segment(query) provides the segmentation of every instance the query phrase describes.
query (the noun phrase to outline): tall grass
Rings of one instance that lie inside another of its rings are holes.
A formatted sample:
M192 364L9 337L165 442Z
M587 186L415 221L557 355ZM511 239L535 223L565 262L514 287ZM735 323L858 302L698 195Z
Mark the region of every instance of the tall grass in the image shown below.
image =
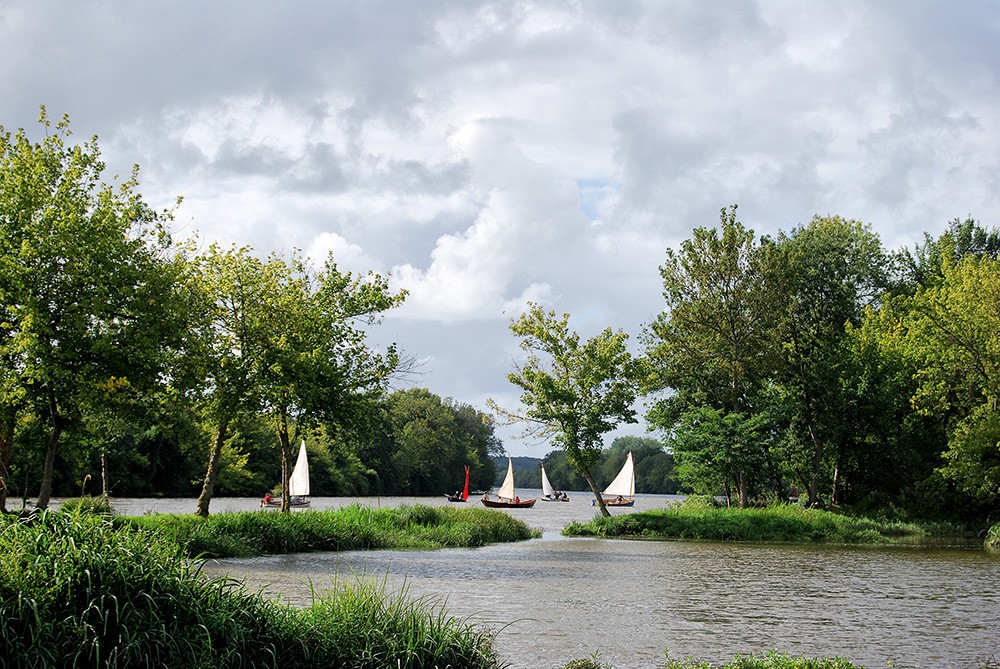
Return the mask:
M991 550L1000 550L1000 522L990 527L987 533L984 543L984 547Z
M796 505L780 504L765 508L740 509L715 507L706 505L677 506L669 509L598 518L586 524L572 523L564 529L563 534L570 536L629 537L654 539L808 543L819 542L854 544L916 542L928 539L928 532L916 524L850 517L823 510L809 509Z
M203 518L192 515L158 515L116 518L115 523L155 530L183 545L190 556L239 557L298 552L403 548L476 547L492 543L526 540L539 534L520 520L503 513L486 509L441 507L419 505L377 509L353 504L337 510L303 511L287 514L270 511L259 511L216 514Z
M246 592L242 583L228 579L206 579L171 538L131 528L116 529L109 521L89 514L43 513L27 519L0 518L0 668L97 667L295 667L301 669L316 667L450 667L491 668L499 666L492 649L492 635L446 616L429 602L387 597L378 586L359 582L354 588L342 587L300 611Z

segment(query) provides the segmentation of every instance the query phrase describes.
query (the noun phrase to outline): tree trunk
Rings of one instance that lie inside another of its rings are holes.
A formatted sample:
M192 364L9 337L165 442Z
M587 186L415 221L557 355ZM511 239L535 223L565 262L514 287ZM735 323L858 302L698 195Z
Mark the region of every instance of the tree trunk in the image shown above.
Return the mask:
M736 478L739 500L739 507L743 509L747 508L749 504L748 497L748 487L745 474L742 470L737 472Z
M215 481L219 473L222 449L227 438L229 421L228 417L223 417L220 421L215 439L210 450L208 466L201 493L198 499L196 511L197 516L205 517L209 516L209 508L213 493Z
M279 415L278 424L278 433L281 451L282 474L281 493L281 513L290 513L291 509L290 488L290 478L292 469L291 456L291 450L287 417L287 413L282 410Z
M108 496L108 468L107 466L108 460L106 451L102 451L101 456L101 475L102 497L107 498Z
M598 488L589 470L583 473L584 476L595 496L595 500L600 510L601 515L605 517L610 517L611 515L604 502L601 492Z
M834 469L831 496L831 504L836 507L840 505L840 480L839 482L842 458L838 457Z
M40 490L36 503L36 508L47 509L51 498L53 483L54 464L55 456L63 426L54 394L49 390L49 409L52 426L48 441Z
M12 452L15 417L16 410L12 407L5 407L0 416L0 513L7 513L6 502L9 491L8 481L9 477L8 467Z

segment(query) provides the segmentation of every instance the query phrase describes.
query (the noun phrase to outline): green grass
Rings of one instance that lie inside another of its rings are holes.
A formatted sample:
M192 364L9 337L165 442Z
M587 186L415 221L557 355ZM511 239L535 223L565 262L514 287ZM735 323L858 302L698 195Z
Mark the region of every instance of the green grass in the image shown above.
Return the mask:
M379 585L363 581L340 585L301 611L247 592L240 581L206 578L172 538L127 526L116 528L109 520L89 514L44 512L30 518L0 517L0 636L3 640L0 668L97 667L183 667L187 668L324 667L362 668L401 667L444 667L495 668L499 665L492 648L493 635L446 616L433 602L387 595Z
M742 655L736 656L732 662L722 665L713 665L707 662L690 659L682 661L667 659L664 669L859 669L852 662L839 658L808 658L792 656L771 652L758 654Z
M866 544L897 543L913 543L932 539L929 531L915 524L850 517L824 510L810 509L795 505L781 504L769 507L744 509L715 507L706 505L679 505L668 509L597 518L587 523L572 523L563 530L563 535L676 540L767 542Z
M1000 522L992 526L988 531L984 543L984 548L991 550L1000 550Z
M192 515L156 514L147 516L121 517L114 520L117 525L137 527L158 532L184 546L189 556L224 557L243 557L300 552L381 549L415 549L450 547L477 547L493 543L525 540L540 535L519 520L503 513L487 509L440 507L419 505L376 509L357 505L334 510L279 513L272 510L215 514L204 518Z

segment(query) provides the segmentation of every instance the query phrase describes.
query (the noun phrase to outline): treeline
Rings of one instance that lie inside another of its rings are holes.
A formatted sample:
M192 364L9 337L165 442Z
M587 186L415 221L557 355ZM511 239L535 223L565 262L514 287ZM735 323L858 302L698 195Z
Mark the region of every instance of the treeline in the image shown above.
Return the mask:
M462 486L465 465L470 466L470 484L474 489L490 487L497 476L493 459L502 449L492 418L471 406L440 397L423 388L394 391L373 406L374 413L365 424L349 433L336 427L317 425L303 434L309 455L312 494L316 496L441 495ZM100 451L86 447L81 429L70 430L55 458L53 488L54 496L107 493L119 497L197 497L202 490L211 435L199 427L197 413L189 411L162 416L155 424L126 431L101 444ZM275 491L281 480L281 454L268 416L250 413L240 418L223 448L214 491L215 496L262 496L265 491ZM43 427L30 420L30 429L18 433L9 466L12 496L34 496L39 488L45 447Z
M628 452L632 452L635 465L636 491L644 493L655 494L681 494L690 492L689 488L682 487L676 475L673 455L665 449L663 443L655 438L627 436L615 438L610 447L601 451L599 462L591 469L595 479L602 488L611 483L622 467ZM512 457L518 488L541 488L540 464L544 464L547 476L555 489L565 491L579 491L588 490L587 482L567 460L566 452L559 450L550 451L544 458ZM498 486L506 469L506 460L497 460L498 478L493 483Z
M259 495L279 481L285 494L295 445L304 438L310 451L314 494L440 494L458 489L468 464L473 488L491 488L497 474L491 457L502 453L491 416L420 389L390 393L390 381L409 368L394 346L372 347L366 334L407 297L374 272L357 276L339 269L331 256L320 267L296 254L259 257L251 249L173 241L168 231L174 210L153 211L137 191L137 171L121 183L106 184L96 140L73 146L66 118L54 124L42 110L43 141L0 131L0 510L10 496L35 496L41 508L55 495L102 491L120 495L199 495L197 513L207 515L212 495ZM507 378L521 388L528 413L507 412L543 426L560 449L545 458L549 477L562 489L586 489L580 473L610 480L629 449L636 451L638 491L671 493L673 487L727 497L740 507L799 494L804 503L917 516L988 517L1000 501L1000 308L1000 234L972 220L954 220L944 233L910 249L888 251L867 224L823 216L772 237L758 237L738 221L734 205L714 228L697 228L662 264L664 310L643 331L644 354L632 360L623 333L610 331L584 342L561 319L534 306L512 325L529 359ZM634 422L633 400L640 390L652 400L647 422L662 433L666 453L656 441L622 443L603 453L601 437L620 421ZM557 363L551 371L536 368L548 355ZM537 471L519 482L534 486Z
M297 254L260 257L250 249L174 241L167 230L174 211L153 211L137 191L137 169L122 183L107 183L96 139L74 146L67 118L54 123L42 109L43 140L34 143L22 129L14 135L0 128L0 509L6 509L8 496L36 497L36 506L46 508L53 494L198 495L197 514L207 516L213 495L261 494L279 482L285 500L294 447L304 438L310 451L314 494L441 494L460 485L467 465L475 485L489 485L495 474L490 455L501 450L490 415L419 389L389 393L389 381L408 368L393 345L381 349L368 345L367 333L406 296L390 290L386 279L374 273L357 276L339 269L331 256L319 267Z
M736 219L736 206L723 211L719 227L697 229L661 266L666 309L645 331L651 388L666 390L647 418L667 435L666 443L676 459L680 481L701 493L724 494L741 506L798 493L810 505L848 506L869 513L986 518L995 513L1000 499L1000 336L1000 234L972 220L955 220L936 238L928 236L914 248L889 253L868 225L838 217L820 217L774 237L757 238Z

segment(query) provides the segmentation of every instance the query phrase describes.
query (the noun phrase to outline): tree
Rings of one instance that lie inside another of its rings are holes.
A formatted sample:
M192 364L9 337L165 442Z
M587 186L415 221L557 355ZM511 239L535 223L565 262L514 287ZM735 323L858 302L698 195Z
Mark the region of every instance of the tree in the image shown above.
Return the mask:
M241 412L265 412L271 417L281 451L283 511L289 511L288 479L291 475L293 430L326 421L351 421L355 413L369 408L371 400L381 393L382 385L395 369L398 359L394 346L380 353L365 346L366 327L376 323L381 312L400 304L405 294L390 294L386 280L374 274L357 277L339 271L330 257L320 271L314 271L296 254L289 261L275 254L261 261L246 248L223 251L214 246L197 261L194 284L198 287L197 334L193 339L186 368L205 378L203 404L216 429L196 514L207 515L230 425Z
M862 223L835 217L815 217L809 224L779 236L769 255L768 264L770 279L785 299L780 313L781 321L776 335L783 344L785 359L778 378L779 403L783 403L790 425L785 451L789 463L807 489L811 506L818 503L820 480L825 468L829 467L832 490L837 490L840 469L838 459L840 446L848 436L843 419L846 407L841 385L847 353L845 349L847 325L857 325L866 306L876 304L888 284L887 259L877 235Z
M955 261L945 256L940 269L940 281L918 290L912 298L901 302L904 311L902 322L908 350L919 361L918 388L912 400L920 412L946 417L950 429L943 473L981 501L995 505L1000 498L1000 412L1000 338L1000 261L984 255L970 255Z
M905 250L899 255L904 270L905 278L910 281L914 289L918 286L927 286L939 279L945 262L956 263L966 256L977 256L995 259L1000 258L1000 230L995 228L987 230L971 217L963 221L957 218L950 221L947 230L936 239L925 233L923 243L916 246L913 251Z
M668 248L666 263L660 267L666 310L653 321L645 336L648 356L655 370L658 389L670 388L672 396L658 402L648 416L650 423L669 432L681 421L690 428L692 421L680 418L692 411L701 416L715 411L740 415L755 411L762 386L772 377L779 353L775 332L778 309L776 294L764 270L765 249L755 241L754 233L738 223L735 205L721 212L720 228L696 228L691 239L682 243L679 254ZM753 457L726 458L727 468L744 466L752 469L727 469L727 481L735 484L741 506L747 506L750 488L765 470L756 464L767 460L763 452ZM695 468L691 461L697 454L708 455L703 448L686 454L688 472ZM741 443L740 449L753 446Z
M520 346L529 355L524 363L506 376L508 380L521 389L521 411L507 411L491 401L491 407L511 421L528 423L527 434L550 439L566 452L567 459L586 480L594 494L603 515L610 515L593 477L592 468L600 460L603 435L612 430L621 422L636 423L634 404L646 371L641 361L634 358L626 348L628 335L608 329L583 342L578 334L569 330L569 314L559 317L553 311L545 312L538 304L529 304L527 310L510 326L513 333L521 338Z
M41 142L32 143L23 129L13 136L0 126L0 302L4 315L0 331L0 392L0 460L9 449L11 418L30 409L42 417L49 428L37 507L47 508L51 494L55 459L64 430L79 422L83 405L100 403L108 394L157 382L162 363L162 354L172 320L169 304L176 287L165 256L171 242L162 224L170 213L157 214L136 193L138 170L117 187L102 181L104 170L96 138L82 145L71 146L68 118L53 125L43 107L39 121L47 134Z

